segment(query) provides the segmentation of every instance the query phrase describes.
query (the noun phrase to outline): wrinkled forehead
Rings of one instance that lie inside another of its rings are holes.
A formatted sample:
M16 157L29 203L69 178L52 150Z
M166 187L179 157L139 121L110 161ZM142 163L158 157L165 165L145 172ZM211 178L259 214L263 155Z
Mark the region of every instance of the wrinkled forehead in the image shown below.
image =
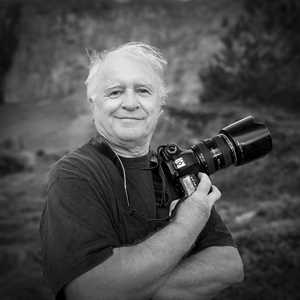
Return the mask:
M162 70L152 61L148 57L139 55L130 52L125 50L120 49L109 53L105 56L103 60L101 69L102 73L108 75L119 74L123 72L128 73L128 76L135 73L139 73L139 75L143 74L147 77L150 77L156 81L158 80L161 81L163 80Z

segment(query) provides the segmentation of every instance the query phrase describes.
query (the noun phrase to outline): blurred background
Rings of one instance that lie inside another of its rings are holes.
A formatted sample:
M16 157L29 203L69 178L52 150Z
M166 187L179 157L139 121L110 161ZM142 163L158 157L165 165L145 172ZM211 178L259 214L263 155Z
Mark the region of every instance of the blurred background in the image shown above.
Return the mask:
M245 166L228 168L213 175L213 181L222 190L223 196L217 208L235 237L245 264L246 281L221 293L216 299L223 300L246 299L299 299L300 257L300 200L300 156L299 114L300 110L300 2L296 0L192 0L188 1L170 0L138 0L134 1L92 0L0 0L0 237L0 299L37 299L46 300L54 299L41 275L38 230L40 215L45 199L45 186L50 165L64 154L86 142L94 132L85 95L84 81L87 75L88 60L86 54L87 49L103 50L130 41L144 41L160 48L169 62L167 79L170 91L168 103L153 140L153 147L169 142L174 142L186 147L215 134L223 127L250 114L265 122L272 134L274 149L270 154Z

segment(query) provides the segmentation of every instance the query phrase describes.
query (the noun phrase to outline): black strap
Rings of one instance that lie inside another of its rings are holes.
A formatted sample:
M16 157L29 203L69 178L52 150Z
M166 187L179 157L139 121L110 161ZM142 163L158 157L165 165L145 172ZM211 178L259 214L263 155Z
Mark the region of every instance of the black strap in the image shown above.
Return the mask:
M89 143L95 147L100 153L112 161L119 170L121 174L121 176L123 176L122 171L122 167L118 158L116 154L102 136L98 134L89 141ZM149 219L145 216L141 215L143 214L138 213L136 209L130 206L130 200L128 206L130 210L129 214L132 215L142 218L150 222L164 223L164 222L168 221L173 217L175 212L170 216L164 218L158 219ZM159 165L159 161L157 161L157 157L153 151L153 160L154 166L150 167L149 169L155 168L158 167L160 171L160 176L164 176L165 175L161 174L161 169ZM162 203L159 203L159 205L167 206L167 201L170 205L170 203L169 199L163 195ZM162 180L163 185L162 189L166 188L165 187L165 183L164 180ZM162 190L162 194L166 193L164 192L166 191ZM156 195L158 194L155 191Z

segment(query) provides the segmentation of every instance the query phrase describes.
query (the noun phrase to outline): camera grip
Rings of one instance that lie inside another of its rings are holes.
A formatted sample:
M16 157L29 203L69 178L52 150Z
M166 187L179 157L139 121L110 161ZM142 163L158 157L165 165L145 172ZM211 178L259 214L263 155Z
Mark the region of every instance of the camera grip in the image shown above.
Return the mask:
M197 188L198 184L200 183L200 179L196 175L192 174L193 175L187 175L179 179L185 193L184 198L186 198L193 194L193 193ZM212 191L212 187L210 187L209 193L213 192Z
M187 175L182 177L179 179L182 187L184 191L185 196L184 196L185 198L188 197L193 194L197 187L200 181L200 179L194 174L190 174L192 175Z

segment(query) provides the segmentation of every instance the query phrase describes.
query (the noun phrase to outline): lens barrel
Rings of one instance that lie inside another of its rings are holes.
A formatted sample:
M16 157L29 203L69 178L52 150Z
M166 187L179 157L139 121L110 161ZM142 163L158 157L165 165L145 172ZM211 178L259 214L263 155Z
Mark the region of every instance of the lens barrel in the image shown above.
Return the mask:
M272 139L269 130L263 123L259 122L252 116L249 116L221 129L219 134L212 138L204 140L197 144L191 147L200 164L200 171L204 172L208 174L212 174L218 170L225 168L231 165L241 165L250 162L267 154L272 148Z

